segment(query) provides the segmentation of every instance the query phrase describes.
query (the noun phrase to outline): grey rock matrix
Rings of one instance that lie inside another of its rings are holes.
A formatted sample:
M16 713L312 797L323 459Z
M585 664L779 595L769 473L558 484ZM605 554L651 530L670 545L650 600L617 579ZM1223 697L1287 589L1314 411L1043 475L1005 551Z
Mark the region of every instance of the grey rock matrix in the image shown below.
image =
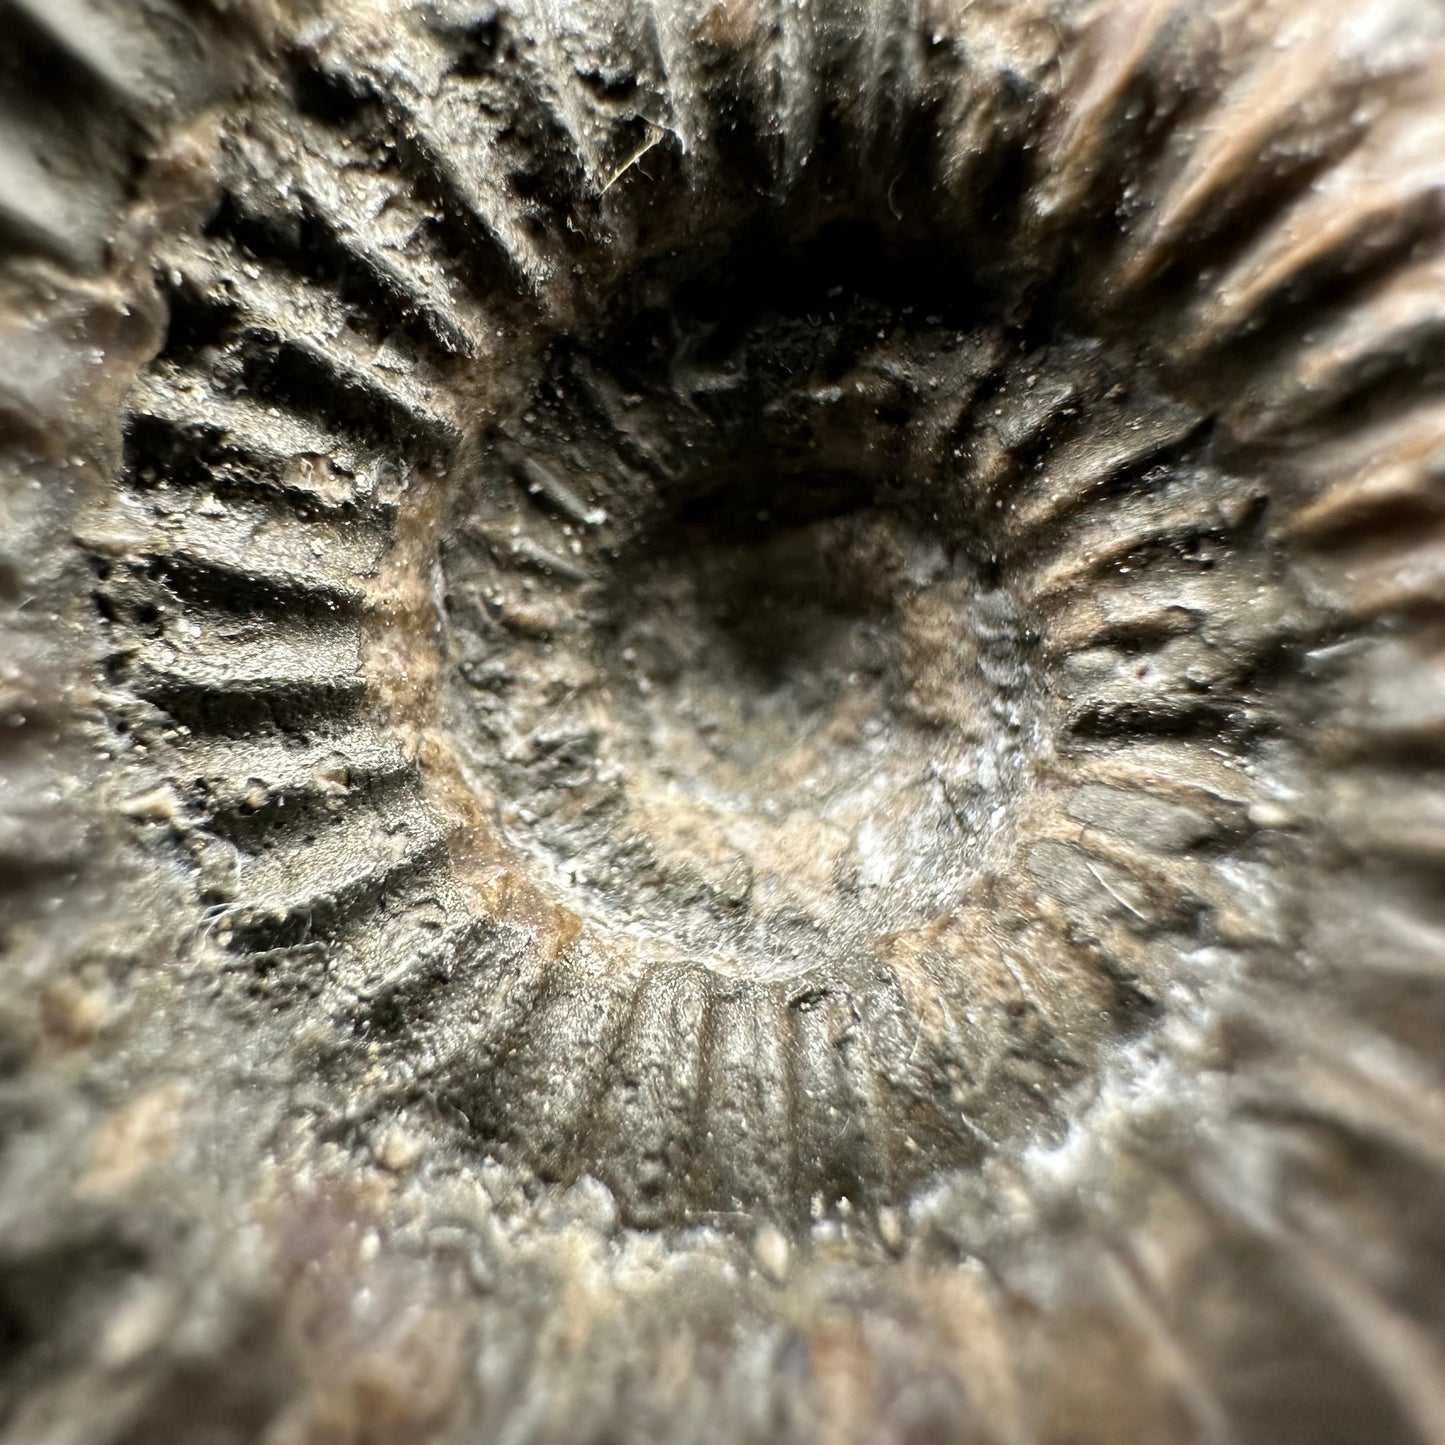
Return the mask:
M0 65L0 1439L20 1445L788 1442L1010 1445L1338 1445L1445 1440L1445 9L1411 0L3 0Z

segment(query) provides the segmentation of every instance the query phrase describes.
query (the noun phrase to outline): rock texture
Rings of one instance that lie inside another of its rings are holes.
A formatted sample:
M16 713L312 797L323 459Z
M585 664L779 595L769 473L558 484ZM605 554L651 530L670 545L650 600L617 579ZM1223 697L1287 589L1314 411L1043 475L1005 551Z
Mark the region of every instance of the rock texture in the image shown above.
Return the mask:
M1431 1L927 0L312 0L308 5L10 0L0 140L0 941L10 981L0 1013L0 1426L14 1442L712 1441L1445 1442L1445 931L1441 515L1445 17Z

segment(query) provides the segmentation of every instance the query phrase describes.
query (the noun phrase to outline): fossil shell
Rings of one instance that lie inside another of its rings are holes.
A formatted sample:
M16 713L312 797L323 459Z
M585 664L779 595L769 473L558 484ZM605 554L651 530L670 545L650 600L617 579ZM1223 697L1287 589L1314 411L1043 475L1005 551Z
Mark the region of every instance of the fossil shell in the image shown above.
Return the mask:
M751 1440L1054 1442L1445 1440L1445 940L1441 515L1445 16L1428 0L1017 0L462 0L196 4L10 0L0 199L3 712L0 925L7 965L0 1411L14 1441Z

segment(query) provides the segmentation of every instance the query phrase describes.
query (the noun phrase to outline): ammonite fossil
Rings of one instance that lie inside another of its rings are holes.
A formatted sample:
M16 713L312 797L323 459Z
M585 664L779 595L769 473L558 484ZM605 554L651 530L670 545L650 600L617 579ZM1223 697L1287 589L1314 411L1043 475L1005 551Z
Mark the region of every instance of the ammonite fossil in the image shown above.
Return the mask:
M1445 12L1432 0L66 0L6 0L0 169L2 474L0 830L4 1151L0 1191L0 1420L13 1442L976 1442L980 1445L1445 1441L1445 653L1445 402Z

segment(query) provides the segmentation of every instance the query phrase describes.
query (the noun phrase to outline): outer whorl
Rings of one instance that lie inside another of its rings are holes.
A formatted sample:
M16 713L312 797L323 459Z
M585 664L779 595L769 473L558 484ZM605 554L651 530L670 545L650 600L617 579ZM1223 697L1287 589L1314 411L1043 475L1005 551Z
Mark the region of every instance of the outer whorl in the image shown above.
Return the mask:
M315 0L306 6L5 0L1 233L0 856L5 1149L0 1198L0 1419L15 1442L483 1441L1445 1442L1445 812L1441 517L1445 17L1430 0L1018 0Z

